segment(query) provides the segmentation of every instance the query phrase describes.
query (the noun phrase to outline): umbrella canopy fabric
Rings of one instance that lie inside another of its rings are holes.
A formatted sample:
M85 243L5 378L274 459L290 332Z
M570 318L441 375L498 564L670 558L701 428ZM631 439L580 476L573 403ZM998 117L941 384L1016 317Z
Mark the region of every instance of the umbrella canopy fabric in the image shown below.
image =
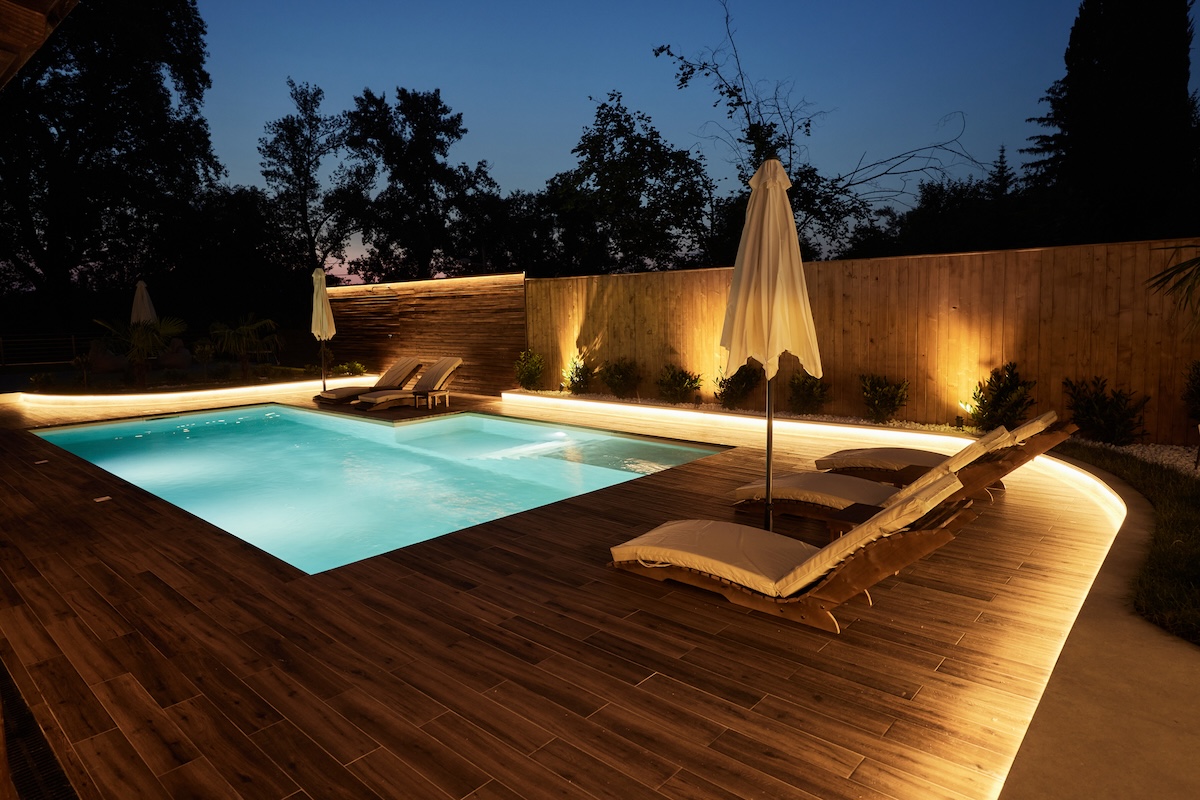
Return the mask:
M764 528L772 531L773 386L782 353L786 350L796 356L809 374L820 379L822 371L811 307L806 287L795 221L786 193L791 183L778 159L769 159L763 163L750 181L751 192L736 261L720 344L729 352L726 373L732 376L750 357L762 364L767 379L766 396L766 464Z
M135 294L131 314L131 325L142 323L152 323L157 322L158 318L150 298L145 281L139 280L136 285Z
M336 333L336 327L326 288L326 276L324 270L316 267L312 273L313 285L313 301L311 330L316 339L323 341L329 341Z
M791 183L779 160L771 159L764 162L750 181L751 193L737 256L720 344L729 352L727 374L731 375L751 357L763 364L768 382L777 374L780 354L787 350L797 357L810 375L820 378L822 371L811 307L806 287L794 216L786 193Z

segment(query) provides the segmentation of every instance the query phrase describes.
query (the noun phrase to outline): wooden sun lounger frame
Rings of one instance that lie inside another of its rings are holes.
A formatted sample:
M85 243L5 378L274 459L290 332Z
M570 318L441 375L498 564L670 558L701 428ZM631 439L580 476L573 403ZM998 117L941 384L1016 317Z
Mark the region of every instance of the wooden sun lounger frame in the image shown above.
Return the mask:
M923 476L931 467L914 464L898 468L854 466L832 468L826 471L830 473L850 476L901 487L908 485ZM1030 437L1025 444L1047 434L1052 434L1048 439L1054 439L1053 443L1043 449L1042 454L1068 437L1077 427L1071 424L1059 421L1052 424ZM993 489L1004 489L1002 481L998 480L986 487ZM1003 452L1010 448L1002 448L999 452ZM1066 435L1061 435L1064 430L1068 431ZM986 460L986 455L981 460Z
M964 467L956 473L963 487L946 501L950 503L966 498L987 499L989 490L1003 489L1002 478L1068 438L1078 429L1073 423L1059 422L1032 436L1024 442L987 453ZM780 514L818 520L826 524L832 540L873 516L880 510L879 506L857 503L839 509L816 503L773 497L773 510ZM765 500L749 500L735 504L736 511L762 513ZM921 474L928 470L923 468Z
M813 585L799 593L783 598L766 595L720 577L697 570L680 566L648 567L636 561L611 562L609 566L660 581L671 580L720 594L736 605L792 620L833 633L840 633L841 625L831 612L842 605L856 599L872 604L869 589L880 581L917 561L955 538L955 533L978 515L970 508L972 500L943 503L902 531L873 540L852 554Z

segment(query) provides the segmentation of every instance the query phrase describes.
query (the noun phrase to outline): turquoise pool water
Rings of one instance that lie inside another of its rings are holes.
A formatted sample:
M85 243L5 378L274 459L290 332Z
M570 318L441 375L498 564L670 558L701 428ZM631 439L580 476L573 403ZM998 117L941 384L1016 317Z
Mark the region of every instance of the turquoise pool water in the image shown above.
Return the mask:
M633 437L584 428L545 424L479 414L456 414L396 425L276 405L266 405L149 419L33 431L46 440L210 522L310 574L326 570L477 524L627 481L708 455L717 449Z

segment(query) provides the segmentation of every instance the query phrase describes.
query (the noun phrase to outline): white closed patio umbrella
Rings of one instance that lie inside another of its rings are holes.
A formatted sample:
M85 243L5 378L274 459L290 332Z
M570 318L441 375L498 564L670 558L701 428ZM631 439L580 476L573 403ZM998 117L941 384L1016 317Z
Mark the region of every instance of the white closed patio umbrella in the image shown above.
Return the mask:
M313 286L313 301L311 330L315 338L322 343L321 347L322 391L326 389L325 343L336 334L335 322L326 287L326 273L320 268L315 268L312 274Z
M771 485L773 434L773 385L782 352L788 351L797 357L807 372L817 378L823 376L811 307L806 287L795 220L787 195L791 183L779 160L769 159L763 163L750 181L751 192L735 265L720 344L728 351L727 374L731 375L751 358L762 364L767 381L766 396L766 439L765 528L770 531L773 525Z
M147 285L143 280L139 280L136 285L135 294L131 312L131 325L142 323L152 323L157 322L158 318L148 292Z

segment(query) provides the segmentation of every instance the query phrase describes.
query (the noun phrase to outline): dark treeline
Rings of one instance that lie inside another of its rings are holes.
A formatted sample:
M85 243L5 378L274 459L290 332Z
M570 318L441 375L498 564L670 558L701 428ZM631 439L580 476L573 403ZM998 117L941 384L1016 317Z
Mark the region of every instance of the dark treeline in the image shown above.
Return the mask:
M286 80L294 111L265 125L258 145L265 188L229 185L211 147L202 101L211 81L205 69L204 24L193 0L94 0L79 5L0 96L0 332L79 330L81 321L124 313L138 278L150 283L157 305L197 328L255 311L302 329L311 270L339 265L365 282L518 271L537 277L730 265L736 252L746 195L718 196L703 157L667 142L644 112L628 109L619 91L595 100L595 114L572 152L578 162L536 192L502 192L486 163L457 163L452 154L468 123L436 89L365 88L343 113L329 113L320 87ZM766 156L780 157L793 181L792 198L806 258L867 257L1195 235L1200 139L1196 97L1189 93L1192 0L1082 0L1065 55L1065 75L1048 88L1035 121L1043 131L1021 149L1031 160L1017 173L1003 147L990 164L971 160L956 139L878 161L845 175L826 176L801 157L813 117L806 105L787 103L789 83L767 88L742 72L731 32L722 46L685 58L666 45L655 51L673 63L681 91L705 81L727 113L729 155L744 180Z

